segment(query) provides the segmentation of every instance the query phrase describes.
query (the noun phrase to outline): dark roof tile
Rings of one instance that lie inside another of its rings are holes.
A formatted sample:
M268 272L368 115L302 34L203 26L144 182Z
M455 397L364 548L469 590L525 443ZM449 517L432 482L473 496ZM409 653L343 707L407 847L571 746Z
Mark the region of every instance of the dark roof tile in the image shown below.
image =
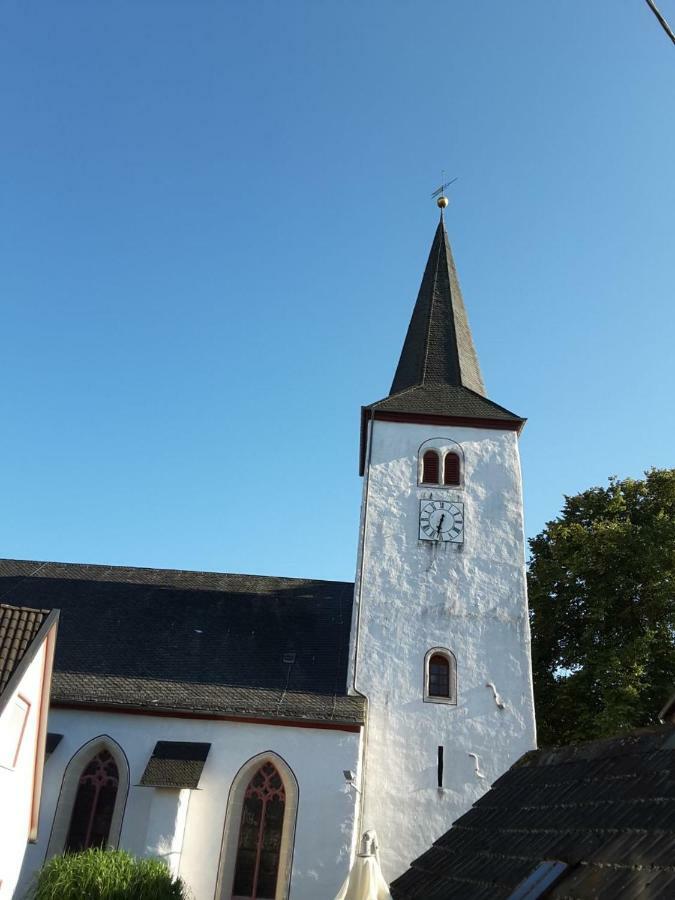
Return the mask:
M391 388L389 396L365 408L376 413L412 414L481 419L493 419L521 424L524 420L487 398L485 389L443 217L442 215L434 238Z
M141 778L141 785L164 788L182 789L186 788L193 789L197 788L211 745L210 743L190 742L158 741Z
M203 714L357 724L364 720L364 699L347 694L347 661L353 590L351 583L184 571L6 560L0 562L0 592L13 602L34 601L62 609L51 693L53 702L151 710L175 710ZM285 652L295 654L293 664L283 662Z
M401 876L390 887L395 900L437 896L441 898L468 897L478 882L491 885L492 897L508 897L517 883L521 883L543 860L561 860L571 867L549 896L560 898L667 898L675 896L675 796L675 727L670 725L617 738L527 754L495 782L492 789Z
M49 610L10 605L3 603L0 606L0 695L5 690L12 676L29 649L32 642L37 635L43 623L49 614ZM10 599L4 592L0 591L5 598Z

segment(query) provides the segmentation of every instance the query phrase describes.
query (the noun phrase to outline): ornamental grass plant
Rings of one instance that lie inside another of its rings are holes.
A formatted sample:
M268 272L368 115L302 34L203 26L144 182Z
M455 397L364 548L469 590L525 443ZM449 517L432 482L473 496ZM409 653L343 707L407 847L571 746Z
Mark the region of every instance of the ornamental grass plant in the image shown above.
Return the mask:
M188 900L188 892L182 880L174 878L162 860L145 858L139 859L124 851L91 849L85 851L57 856L48 861L39 873L36 885L31 896L32 900L105 900Z

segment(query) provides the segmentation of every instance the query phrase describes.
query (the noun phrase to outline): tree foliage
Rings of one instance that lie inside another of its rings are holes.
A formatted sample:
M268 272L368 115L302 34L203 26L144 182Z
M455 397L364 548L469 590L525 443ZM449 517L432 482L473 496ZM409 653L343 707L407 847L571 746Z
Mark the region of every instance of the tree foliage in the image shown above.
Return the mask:
M547 745L605 736L657 722L659 709L675 688L675 470L649 470L644 480L610 478L608 487L595 487L566 499L561 515L530 541L531 559L528 576L532 638L534 686L540 744Z

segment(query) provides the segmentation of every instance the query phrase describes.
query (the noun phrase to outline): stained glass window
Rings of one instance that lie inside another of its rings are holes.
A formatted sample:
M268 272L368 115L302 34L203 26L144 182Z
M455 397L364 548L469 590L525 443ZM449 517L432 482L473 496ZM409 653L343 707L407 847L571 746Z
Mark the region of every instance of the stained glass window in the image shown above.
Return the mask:
M81 775L75 800L64 852L75 852L92 847L105 847L108 839L115 803L119 781L118 767L108 750L101 750L88 764Z
M285 806L285 790L279 773L271 762L265 762L255 774L249 783L244 797L234 881L233 900L275 900Z

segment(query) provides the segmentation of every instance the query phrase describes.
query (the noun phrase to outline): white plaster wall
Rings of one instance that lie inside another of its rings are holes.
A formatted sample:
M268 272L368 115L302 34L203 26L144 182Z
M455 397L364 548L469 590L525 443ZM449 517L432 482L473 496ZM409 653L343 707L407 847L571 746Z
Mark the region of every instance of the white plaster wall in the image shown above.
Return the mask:
M146 836L145 855L157 857L165 862L174 876L180 875L180 863L191 790L181 789L156 788L153 792Z
M2 758L13 756L16 734L9 727L9 720L16 695L28 702L30 706L15 767L7 768L0 765L0 883L0 899L7 900L12 897L21 868L29 834L37 749L37 742L44 666L47 642L43 641L42 646L32 661L0 717L0 744Z
M392 880L433 843L523 753L536 745L524 560L524 542L519 454L516 434L512 431L419 425L375 421L369 478L365 481L362 514L362 584L357 580L354 623L360 622L355 687L369 698L364 768L363 829L375 828L379 836L385 878ZM417 487L417 450L425 440L444 437L461 444L465 467L463 489ZM464 502L465 534L463 546L418 541L419 499L431 496ZM451 649L457 658L458 706L423 702L423 663L426 651L438 646ZM437 789L437 746L444 746L444 791ZM507 707L500 711L486 682L494 682ZM478 778L469 752L478 753L485 779Z
M331 730L56 709L50 712L49 729L65 735L45 766L39 842L28 849L17 897L22 897L35 871L43 864L64 771L70 759L87 741L106 733L120 745L129 760L130 785L119 845L138 855L146 854L149 838L157 833L157 808L153 811L154 788L139 787L140 779L157 740L210 742L212 746L197 790L190 792L179 872L193 892L194 900L214 900L229 790L237 771L253 756L271 750L283 758L294 772L300 788L290 893L293 900L329 900L335 895L349 868L355 812L355 797L345 791L343 769L357 769L360 752L360 734Z

